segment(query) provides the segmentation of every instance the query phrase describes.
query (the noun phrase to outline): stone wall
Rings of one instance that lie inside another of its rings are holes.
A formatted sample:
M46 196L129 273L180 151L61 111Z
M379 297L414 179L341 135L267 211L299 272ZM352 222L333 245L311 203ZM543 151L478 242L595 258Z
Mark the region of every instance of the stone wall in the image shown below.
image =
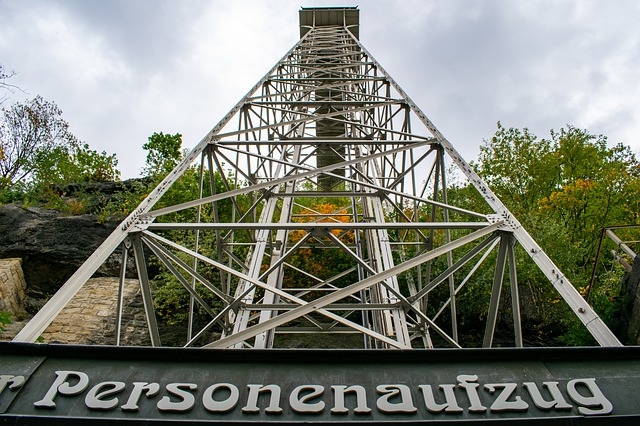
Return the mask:
M7 311L15 318L23 318L26 314L24 308L26 297L25 291L26 289L26 283L22 268L22 261L18 258L10 258L8 259L0 259L0 311Z
M115 331L116 312L119 278L104 277L90 279L80 290L42 334L45 343L62 343L112 345L116 344ZM123 324L121 338L121 345L138 346L150 345L150 339L148 334L139 283L136 279L126 279L125 284L125 305L123 311Z

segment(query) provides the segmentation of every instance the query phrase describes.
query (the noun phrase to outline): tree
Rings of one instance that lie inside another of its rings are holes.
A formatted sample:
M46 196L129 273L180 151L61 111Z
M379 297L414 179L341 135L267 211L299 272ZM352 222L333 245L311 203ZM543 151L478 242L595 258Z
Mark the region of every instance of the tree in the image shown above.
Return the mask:
M99 152L91 149L88 144L73 140L66 146L58 146L49 151L42 151L37 153L36 158L39 167L35 169L32 175L32 185L37 186L70 183L74 183L119 180L120 172L116 169L118 162L115 154L108 155L105 151Z
M620 144L609 148L606 137L592 134L585 130L569 126L558 131L551 131L551 138L541 140L526 129L506 129L499 123L494 137L482 146L476 169L483 178L581 292L585 292L589 281L600 231L603 227L637 223L639 215L638 202L640 195L640 164L629 148ZM530 307L536 305L538 300L555 301L556 297L539 273L529 266L519 267L528 257L519 251L518 264L522 298L529 287L534 299L522 304ZM616 294L614 287L595 304L600 305L600 312L606 320L607 305ZM464 197L466 188L462 187L450 192L450 197ZM542 313L541 320L550 315ZM564 317L563 322L569 323L569 319Z
M0 63L0 89L11 92L18 87L13 85L6 82L6 80L14 76L16 72L12 71L7 71L4 66ZM5 97L0 95L0 105L2 105L6 99Z
M0 126L0 200L7 202L24 198L47 202L56 206L59 196L52 190L53 186L66 184L119 179L120 174L116 167L118 162L115 155L93 150L85 143L80 142L69 130L69 124L61 118L62 112L53 102L49 102L38 96L30 101L14 104L8 108L3 108Z
M636 208L629 206L634 186L640 176L639 163L629 148L620 144L609 148L606 137L593 135L586 130L568 126L558 131L551 131L551 139L540 139L525 129L506 129L499 123L494 137L482 145L476 169L513 213L522 220L534 223L541 219L556 221L567 229L571 241L581 243L592 238L604 226L633 223L637 216Z
M38 160L45 153L56 149L67 148L76 142L75 138L69 131L69 125L61 117L62 111L54 104L38 96L33 99L24 103L17 103L8 108L2 108L2 115L0 125L0 192L12 186L23 184L29 181L39 166Z
M631 150L621 144L608 148L606 137L590 135L587 131L569 126L559 132L552 132L551 142L554 154L551 160L551 167L557 175L553 177L556 186L550 193L539 201L539 206L544 209L546 214L560 220L568 230L572 241L584 241L590 253L595 249L596 236L604 226L634 224L635 214L630 214L634 209L627 208L630 196L634 192L633 187L640 177L639 164Z
M179 132L173 135L154 132L148 139L148 142L143 145L143 148L148 151L146 161L146 165L142 171L146 176L159 177L168 174L178 163L181 159L181 154L182 136Z
M475 165L479 175L483 177L487 183L514 214L529 212L536 208L537 203L541 197L550 192L555 186L555 182L550 179L549 161L553 156L551 144L548 140L538 138L527 129L504 128L498 121L498 129L490 141L485 141L481 147L478 161Z

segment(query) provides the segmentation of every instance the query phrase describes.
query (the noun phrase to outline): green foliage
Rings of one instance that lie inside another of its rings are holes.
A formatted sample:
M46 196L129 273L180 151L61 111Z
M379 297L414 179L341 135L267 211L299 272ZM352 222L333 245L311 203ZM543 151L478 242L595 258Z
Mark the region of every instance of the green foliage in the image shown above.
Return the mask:
M598 286L595 286L591 294L591 303L594 309L605 322L614 332L624 329L624 317L623 313L625 304L625 297L620 295L620 278L623 274L622 267L618 267L621 269L616 272L612 271L603 276ZM596 345L595 340L582 324L578 320L573 318L565 319L568 331L561 336L561 340L569 345L576 346Z
M33 180L36 185L105 181L119 180L120 174L116 167L118 162L114 154L109 155L104 151L100 152L90 149L89 145L74 141L67 147L57 147L47 152L39 152L36 158L39 166L34 172Z
M143 146L148 151L145 171L149 177L135 182L130 188L117 194L100 209L101 221L113 216L124 217L133 211L181 160L181 134L167 135L155 132ZM161 328L167 330L179 326L185 326L188 322L191 296L182 284L156 256L148 257L150 280L154 296L154 305ZM199 166L192 166L185 170L183 174L173 183L156 203L153 209L158 209L197 199L200 193L201 172ZM214 222L216 214L221 221L230 221L233 208L231 200L221 200L216 203L217 210L215 214L211 204L204 204L200 212L202 221ZM185 247L194 248L196 234L192 231L180 230L162 231L162 235ZM157 222L195 222L198 212L197 208L183 210L156 218ZM202 185L205 190L205 196L210 194L212 185L216 194L226 190L223 177L216 171L213 175L214 183L210 183L211 176L206 172L202 177ZM200 253L214 257L215 233L202 231L199 233ZM219 281L219 274L208 265L201 264L197 267L198 272L213 282ZM197 291L215 313L221 308L221 303L207 291ZM183 345L185 335L178 334L163 336L163 343L171 345ZM195 322L206 323L211 319L204 309L196 303ZM248 205L249 201L239 198L238 203ZM184 278L190 284L192 278L185 273ZM201 284L197 283L196 288L201 290ZM176 256L183 257L178 252Z
M190 295L174 275L164 269L152 279L151 283L154 289L154 304L155 310L161 322L167 325L171 325L186 324L188 317L188 311Z
M114 154L92 150L88 144L80 142L69 130L69 124L62 119L62 112L53 102L49 102L39 96L24 103L16 103L7 108L3 108L0 124L0 202L28 202L43 203L55 208L68 208L54 188L58 185L73 183L112 180L119 180L119 172L116 167L118 162ZM77 202L70 210L82 210L82 202Z
M2 108L2 120L0 124L0 192L11 186L27 183L32 177L34 171L38 169L38 157L48 151L71 144L75 139L68 129L69 125L61 117L62 111L53 103L49 102L38 96L30 101L14 104L8 108Z
M146 164L142 172L147 176L154 176L165 175L175 168L181 159L181 155L182 135L178 133L173 135L161 133L154 133L148 138L148 142L142 146L147 151Z
M499 197L516 216L535 221L540 219L557 221L568 229L570 241L583 241L591 239L604 226L632 223L638 218L636 195L640 173L638 162L628 146L619 145L609 148L605 137L592 135L588 131L569 126L557 132L552 130L550 139L540 139L525 129L506 129L498 122L498 129L494 137L482 146L476 169Z
M10 313L6 311L0 311L0 332L2 332L6 331L6 330L5 326L12 323Z
M174 275L162 267L159 273L152 278L151 283L154 294L154 306L159 320L162 324L171 326L176 325L186 325L189 317L190 294ZM208 291L203 292L198 291L207 305L215 312L222 308L222 303ZM199 304L195 302L195 316L197 321L202 322L207 322L211 319L207 315L206 310ZM217 276L210 268L204 265L199 265L198 269L199 273L213 277ZM189 276L185 276L185 281L193 285L192 280ZM201 289L202 284L196 282L196 289Z
M550 139L540 139L526 129L506 129L499 123L494 137L482 146L476 170L583 295L587 290L601 228L608 226L637 223L639 213L640 165L630 149L622 145L609 147L605 137L592 135L588 131L569 126L558 131L551 131ZM535 319L537 328L544 329L549 321L560 325L565 331L564 342L568 344L587 344L592 339L581 324L575 323L572 315L560 311L561 303L556 293L528 259L526 253L521 253L517 261L522 304ZM593 307L611 325L615 318L617 288L606 285L607 291L599 291L592 294ZM450 198L464 200L473 210L473 198L468 196L469 187L459 187L450 192ZM599 278L600 282L620 282L620 274Z
M548 164L549 159L553 157L551 145L548 140L540 140L526 129L506 129L498 122L498 129L492 139L480 147L480 153L476 168L477 172L515 215L521 212L528 212L534 209L541 194L549 193L554 186L554 182L549 180L552 174L552 165Z
M133 211L142 201L148 194L151 189L151 185L152 181L146 180L134 180L129 187L115 194L105 203L101 206L98 212L98 221L103 223L113 218L123 219Z
M113 216L124 218L134 210L180 161L182 157L181 151L182 137L179 133L172 135L154 132L148 139L147 143L143 144L143 148L147 150L146 165L143 170L146 178L135 182L129 189L119 192L102 207L99 212L100 220L104 221ZM158 208L197 198L199 183L199 174L197 168L191 167L172 185L156 204ZM181 215L194 216L194 211L177 213ZM161 218L160 221L168 219ZM174 215L173 219L177 219Z

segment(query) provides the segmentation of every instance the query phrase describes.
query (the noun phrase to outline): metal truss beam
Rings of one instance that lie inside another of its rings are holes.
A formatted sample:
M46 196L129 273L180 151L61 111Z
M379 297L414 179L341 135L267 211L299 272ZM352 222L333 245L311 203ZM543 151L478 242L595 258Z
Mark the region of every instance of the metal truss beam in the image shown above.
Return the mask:
M516 248L522 247L601 346L619 346L618 340L515 218L450 143L358 40L353 21L305 26L302 37L202 140L100 247L18 335L16 341L34 341L109 256L121 247L124 266L131 250L142 292L152 344L160 346L162 337L153 306L153 286L159 283L146 266L150 255L184 289L190 301L184 345L223 348L267 348L283 346L286 335L308 336L308 345L319 347L339 335L360 336L349 344L364 348L460 347L471 337L458 320L468 289L490 296L473 302L485 310L477 315L486 318L484 337L475 346L494 346L500 307L509 307L514 347L524 346L516 263ZM451 201L447 171L451 166L476 189L487 206L479 213ZM163 197L178 181L198 176L198 196L171 204ZM117 321L122 321L125 265L121 271ZM509 284L510 303L501 303L506 277ZM118 322L116 343L121 344L122 327ZM493 279L479 292L485 275Z

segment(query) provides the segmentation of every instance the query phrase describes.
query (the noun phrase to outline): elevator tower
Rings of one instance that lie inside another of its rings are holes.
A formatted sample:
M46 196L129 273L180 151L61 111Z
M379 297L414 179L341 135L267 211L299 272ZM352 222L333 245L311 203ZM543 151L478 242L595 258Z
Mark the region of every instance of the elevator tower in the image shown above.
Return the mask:
M123 266L132 257L140 285L152 345L163 345L154 308L148 265L151 258L188 292L191 301L184 345L220 348L267 348L296 345L308 347L419 348L477 346L492 347L500 308L508 311L513 347L523 346L515 250L519 244L547 278L563 300L602 346L619 346L620 342L517 220L359 40L359 10L354 7L300 9L300 40L283 56L126 219L20 333L16 341L34 341L88 279L114 253L121 256ZM471 211L451 201L447 188L450 167L455 175L468 181L487 204L484 212ZM458 310L472 300L484 322L484 332L474 344L458 318ZM198 175L198 196L173 205L164 195L183 178ZM119 342L122 303L115 316ZM480 288L480 277L490 276L490 285Z

